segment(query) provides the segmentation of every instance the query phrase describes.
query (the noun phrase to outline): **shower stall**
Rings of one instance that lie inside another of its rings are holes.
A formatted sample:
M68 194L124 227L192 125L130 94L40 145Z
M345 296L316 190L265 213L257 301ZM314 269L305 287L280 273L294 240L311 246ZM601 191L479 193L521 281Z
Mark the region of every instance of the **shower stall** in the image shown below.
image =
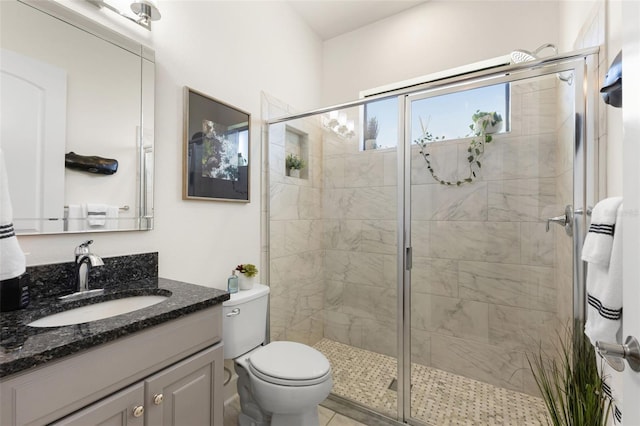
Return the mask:
M407 87L341 105L293 115L285 104L267 100L268 120L264 132L263 159L265 262L270 288L270 340L293 340L314 346L330 359L334 377L333 399L397 421L418 425L473 424L540 424L546 413L527 361L528 352L552 357L563 329L584 318L584 271L579 255L585 233L585 213L597 194L597 48L514 65L506 64ZM304 165L297 174L288 169L288 157L298 158Z

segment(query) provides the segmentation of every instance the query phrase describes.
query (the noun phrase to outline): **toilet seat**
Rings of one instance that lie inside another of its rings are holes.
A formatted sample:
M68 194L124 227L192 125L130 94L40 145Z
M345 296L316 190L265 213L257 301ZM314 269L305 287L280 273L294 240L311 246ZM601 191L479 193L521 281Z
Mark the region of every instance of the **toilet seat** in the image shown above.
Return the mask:
M315 349L301 343L277 341L269 344L251 353L248 359L249 368L254 375L264 381L275 384L287 386L309 386L324 382L331 377L331 370L329 362L325 356Z

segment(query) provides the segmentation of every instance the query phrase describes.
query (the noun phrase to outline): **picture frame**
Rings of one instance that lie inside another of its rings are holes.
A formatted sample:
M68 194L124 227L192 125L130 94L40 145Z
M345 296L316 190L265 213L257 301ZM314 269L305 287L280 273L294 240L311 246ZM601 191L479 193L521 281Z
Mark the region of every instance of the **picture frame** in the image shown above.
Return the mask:
M227 201L249 203L250 199L250 151L251 115L247 112L188 87L184 87L184 130L183 153L183 200Z

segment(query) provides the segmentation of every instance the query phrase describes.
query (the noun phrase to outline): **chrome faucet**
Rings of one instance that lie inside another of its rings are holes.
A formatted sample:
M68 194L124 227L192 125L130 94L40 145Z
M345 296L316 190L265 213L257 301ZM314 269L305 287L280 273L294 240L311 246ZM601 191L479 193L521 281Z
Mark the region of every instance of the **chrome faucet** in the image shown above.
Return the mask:
M90 252L89 245L93 243L93 240L88 240L75 248L75 274L76 292L80 293L89 291L88 285L90 268L94 267L103 266L104 263L101 257Z

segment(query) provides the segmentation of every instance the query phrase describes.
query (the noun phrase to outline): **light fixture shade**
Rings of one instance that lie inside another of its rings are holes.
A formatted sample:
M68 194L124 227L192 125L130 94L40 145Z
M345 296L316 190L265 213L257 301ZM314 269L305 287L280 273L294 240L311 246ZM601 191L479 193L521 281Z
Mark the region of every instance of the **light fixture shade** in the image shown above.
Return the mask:
M130 7L133 12L142 19L145 20L157 21L161 18L161 14L155 3L149 0L138 0L132 2Z

